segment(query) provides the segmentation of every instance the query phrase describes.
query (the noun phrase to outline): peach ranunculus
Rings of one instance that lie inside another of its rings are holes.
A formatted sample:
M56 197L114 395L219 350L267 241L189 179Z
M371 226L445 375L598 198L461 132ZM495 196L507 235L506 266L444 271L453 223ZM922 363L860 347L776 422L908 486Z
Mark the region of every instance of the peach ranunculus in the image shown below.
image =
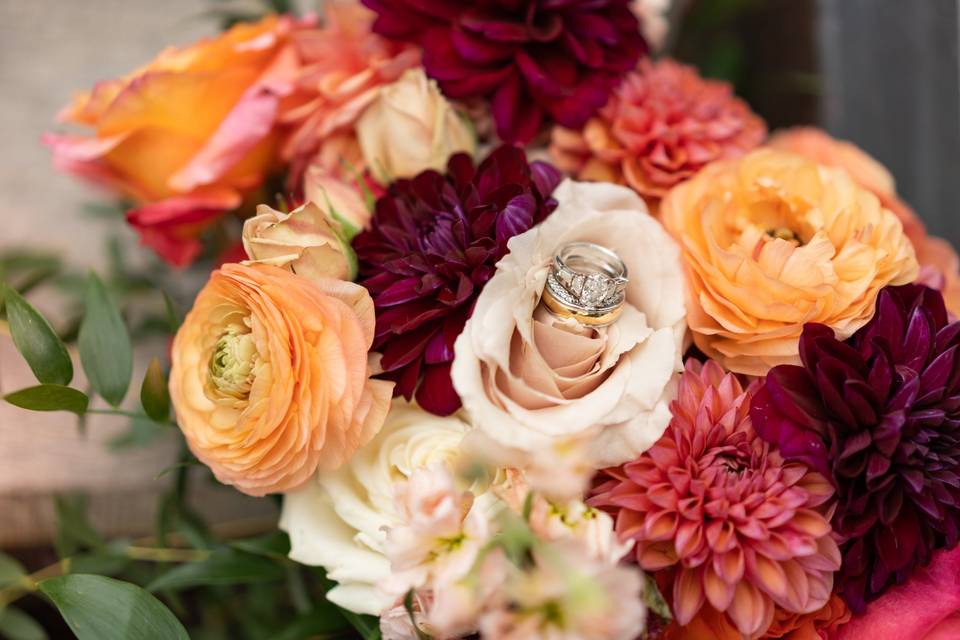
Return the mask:
M408 70L398 81L380 88L378 97L361 115L356 126L357 136L367 165L381 183L386 184L398 178L410 178L428 169L443 171L450 156L459 152L476 153L476 141L470 125L443 96L434 80L428 79L422 68Z
M290 39L301 27L289 17L270 16L254 24L239 24L222 35L182 49L168 48L149 64L120 79L98 83L92 91L78 95L59 117L62 122L94 128L92 135L48 134L44 140L52 149L56 167L103 186L135 202L127 217L146 243L168 262L179 266L188 264L201 252L199 233L225 212L239 207L244 196L260 185L276 164L277 119L281 101L292 91L301 64Z
M731 371L760 376L776 365L799 363L798 340L805 323L816 322L831 326L843 340L865 324L873 315L876 297L883 286L910 283L919 273L914 251L897 217L841 170L818 165L800 155L764 148L737 160L712 164L692 179L674 188L661 203L661 217L664 224L681 245L687 280L687 318L698 348Z
M292 163L291 177L297 184L327 138L337 134L353 135L353 127L357 119L376 98L381 87L398 79L403 72L420 64L419 48L389 40L371 31L376 15L358 2L350 0L331 0L324 3L325 20L321 28L298 32L294 36L294 43L304 65L296 82L297 90L285 105L281 119L295 128L283 147L283 158Z
M253 496L290 490L304 484L318 468L336 469L379 430L389 409L393 383L370 379L368 356L374 333L374 306L366 290L355 284L327 278L309 280L274 266L228 264L212 274L173 341L170 392L179 424L194 455L212 469L219 480Z
M942 291L947 307L953 315L960 316L960 259L950 243L941 238L929 235L923 223L910 206L897 195L894 178L884 166L852 143L835 139L824 131L811 127L799 127L779 132L772 136L768 144L772 147L801 154L821 164L838 167L847 171L856 182L873 192L880 199L881 203L900 218L906 234L913 244L921 267L920 278L924 283Z
M287 269L298 275L311 279L326 277L341 280L353 280L357 271L356 257L339 223L314 202L310 202L289 213L277 211L266 205L258 205L257 215L244 221L242 239L244 248L251 263L269 264Z
M608 184L582 183L567 180L553 192L560 206L541 225L509 240L509 254L498 263L497 270L479 297L472 316L456 342L451 379L477 429L501 445L533 457L557 442L585 438L594 468L626 462L645 450L661 436L670 419L669 404L675 394L686 325L683 298L683 275L676 244L650 214L637 194L624 187ZM630 276L623 315L611 327L588 330L571 320L559 320L538 305L551 262L558 248L572 241L590 241L616 251L628 266Z

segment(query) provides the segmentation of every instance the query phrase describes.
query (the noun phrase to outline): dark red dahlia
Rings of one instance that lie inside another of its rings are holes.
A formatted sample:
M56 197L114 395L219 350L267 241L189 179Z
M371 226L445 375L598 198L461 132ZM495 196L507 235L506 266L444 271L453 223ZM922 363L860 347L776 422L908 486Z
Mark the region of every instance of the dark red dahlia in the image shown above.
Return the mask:
M446 175L427 170L412 179L395 181L377 202L371 229L358 235L353 244L359 258L361 282L370 292L376 307L376 332L374 349L382 353L383 377L396 381L395 394L410 399L414 394L422 408L439 415L447 415L460 408L460 400L452 385L450 374L454 343L472 312L476 298L495 270L495 265L507 252L507 240L541 222L558 204L550 195L560 180L560 172L545 162L528 162L523 151L508 145L495 150L478 168L465 153L451 157Z
M446 96L456 99L489 97L499 137L508 142L526 143L535 136L546 116L568 128L578 128L605 103L624 75L633 69L648 49L628 0L363 0L364 4L379 14L373 30L387 37L417 43L423 46L423 63L427 74L437 80Z
M837 585L852 610L858 612L891 585L902 583L915 567L927 564L936 549L953 547L958 542L960 514L960 323L950 323L941 294L920 284L886 288L880 294L874 319L845 342L836 339L831 328L818 324L806 324L799 344L803 366L778 366L770 371L764 385L753 399L751 415L756 433L778 446L785 457L803 461L831 478L837 493L836 509L831 522L844 557Z

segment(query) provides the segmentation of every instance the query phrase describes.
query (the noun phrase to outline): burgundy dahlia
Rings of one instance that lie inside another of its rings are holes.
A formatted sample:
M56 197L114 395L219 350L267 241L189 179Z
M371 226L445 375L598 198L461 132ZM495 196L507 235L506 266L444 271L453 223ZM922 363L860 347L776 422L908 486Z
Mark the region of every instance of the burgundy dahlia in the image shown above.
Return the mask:
M778 366L771 370L762 389L754 397L750 415L758 435L777 445L784 456L805 462L830 477L836 489L837 507L831 522L844 555L838 578L839 589L852 610L858 612L894 583L901 584L915 567L927 564L934 550L957 545L960 517L960 323L949 323L941 293L918 284L884 288L878 298L875 318L846 341L836 339L832 330L821 324L806 324L799 344L803 366Z
M386 0L363 0L364 4L379 14L373 29L383 36L420 44L423 48L423 64L428 75L436 79L447 96L456 99L489 97L498 134L504 141L526 143L535 136L546 116L567 128L578 128L605 103L614 88L648 50L637 19L630 9L631 0Z
M361 282L370 292L376 307L376 331L374 349L382 353L383 377L396 381L395 394L410 399L414 394L421 407L440 416L457 411L461 402L452 385L450 374L454 343L472 312L476 298L495 270L495 265L507 252L507 240L541 222L557 205L551 194L561 178L558 171L545 162L528 163L522 149L504 145L493 152L478 168L465 153L451 157L446 175L427 170L414 178L395 181L377 202L371 229L358 235L353 244L359 258Z

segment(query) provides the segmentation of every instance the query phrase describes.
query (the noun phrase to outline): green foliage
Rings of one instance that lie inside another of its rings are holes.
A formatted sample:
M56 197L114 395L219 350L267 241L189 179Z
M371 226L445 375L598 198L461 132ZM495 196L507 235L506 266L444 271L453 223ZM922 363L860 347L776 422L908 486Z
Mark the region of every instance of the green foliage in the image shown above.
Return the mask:
M163 574L147 586L147 590L153 592L168 590L179 590L200 586L250 584L248 583L278 581L284 578L285 574L282 566L271 559L231 549L221 549L212 553L206 560L180 565Z
M164 421L169 417L170 399L166 378L159 360L153 357L149 365L142 383L140 395L141 404L147 416L158 423Z
M0 588L6 587L19 581L26 573L22 565L15 559L1 552L0 553Z
M129 387L133 364L132 346L128 330L118 308L102 282L95 274L90 274L85 295L85 312L78 338L81 363L94 390L112 405L117 407L123 400Z
M46 640L48 636L43 628L34 620L24 612L14 607L8 607L4 609L0 609L0 636L9 640Z
M81 416L86 413L90 399L82 392L72 388L56 384L43 384L13 392L3 397L6 402L21 408L36 411L67 411Z
M136 585L101 576L82 574L74 574L47 579L39 584L39 590L53 602L79 640L189 640L186 630L173 614L156 598Z
M70 557L82 550L98 550L104 548L105 542L103 538L92 526L87 517L87 501L85 496L79 494L70 496L57 496L54 500L54 505L57 525L55 539L55 547L59 556L64 559Z
M376 617L365 615L361 615L345 610L340 611L347 620L360 635L363 640L380 640L381 636L379 622Z
M8 286L3 285L3 294L12 338L18 350L27 362L39 382L52 384L65 385L69 384L73 376L73 366L67 349L46 319L17 292Z

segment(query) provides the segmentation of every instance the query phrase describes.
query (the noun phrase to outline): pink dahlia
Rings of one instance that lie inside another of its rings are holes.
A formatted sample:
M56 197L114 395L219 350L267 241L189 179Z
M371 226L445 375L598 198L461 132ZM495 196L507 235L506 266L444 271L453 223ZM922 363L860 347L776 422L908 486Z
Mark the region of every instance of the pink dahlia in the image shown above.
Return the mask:
M751 111L746 103L734 96L730 85L720 81L702 79L694 68L665 58L658 62L642 61L636 71L630 73L602 110L581 129L555 128L552 136L551 153L557 167L581 179L616 182L628 185L646 198L658 200L674 185L691 177L707 164L716 160L737 157L761 144L766 136L766 127L762 119Z
M924 286L914 284L882 289L873 319L846 341L837 340L833 330L821 324L806 324L800 340L801 366L786 365L773 368L755 397L750 413L759 435L778 446L788 459L801 461L829 476L837 492L832 524L843 554L843 565L838 575L838 589L856 614L894 584L903 584L916 569L929 563L935 550L955 547L960 539L960 322L950 322L941 293Z
M470 0L362 0L379 15L373 29L384 36L423 46L423 64L428 75L436 79L447 96L456 99L483 97L491 101L498 134L504 141L523 143L531 141L547 117L567 127L579 127L605 103L609 94L647 50L637 19L630 9L631 0Z
M824 512L833 492L824 478L803 465L786 463L777 451L756 436L748 413L754 388L744 390L734 374L725 374L718 363L689 360L679 386L678 398L671 404L673 419L661 439L638 459L604 472L609 478L595 489L591 504L610 509L616 516L616 530L622 539L636 540L636 559L643 569L653 571L667 570L673 580L672 604L677 624L687 625L706 604L725 615L744 637L758 637L774 620L775 605L789 612L808 613L820 609L830 598L833 583L832 572L839 568L840 556Z
M451 156L446 175L431 170L391 184L386 194L377 201L370 229L357 236L353 244L359 259L361 282L370 292L376 307L376 331L373 349L382 352L383 377L396 381L395 394L410 399L414 394L421 407L440 416L456 412L461 403L450 378L454 342L463 329L481 289L494 274L496 264L507 252L507 240L539 223L558 205L551 195L561 176L550 164L528 161L522 149L503 145L477 167L465 153Z

